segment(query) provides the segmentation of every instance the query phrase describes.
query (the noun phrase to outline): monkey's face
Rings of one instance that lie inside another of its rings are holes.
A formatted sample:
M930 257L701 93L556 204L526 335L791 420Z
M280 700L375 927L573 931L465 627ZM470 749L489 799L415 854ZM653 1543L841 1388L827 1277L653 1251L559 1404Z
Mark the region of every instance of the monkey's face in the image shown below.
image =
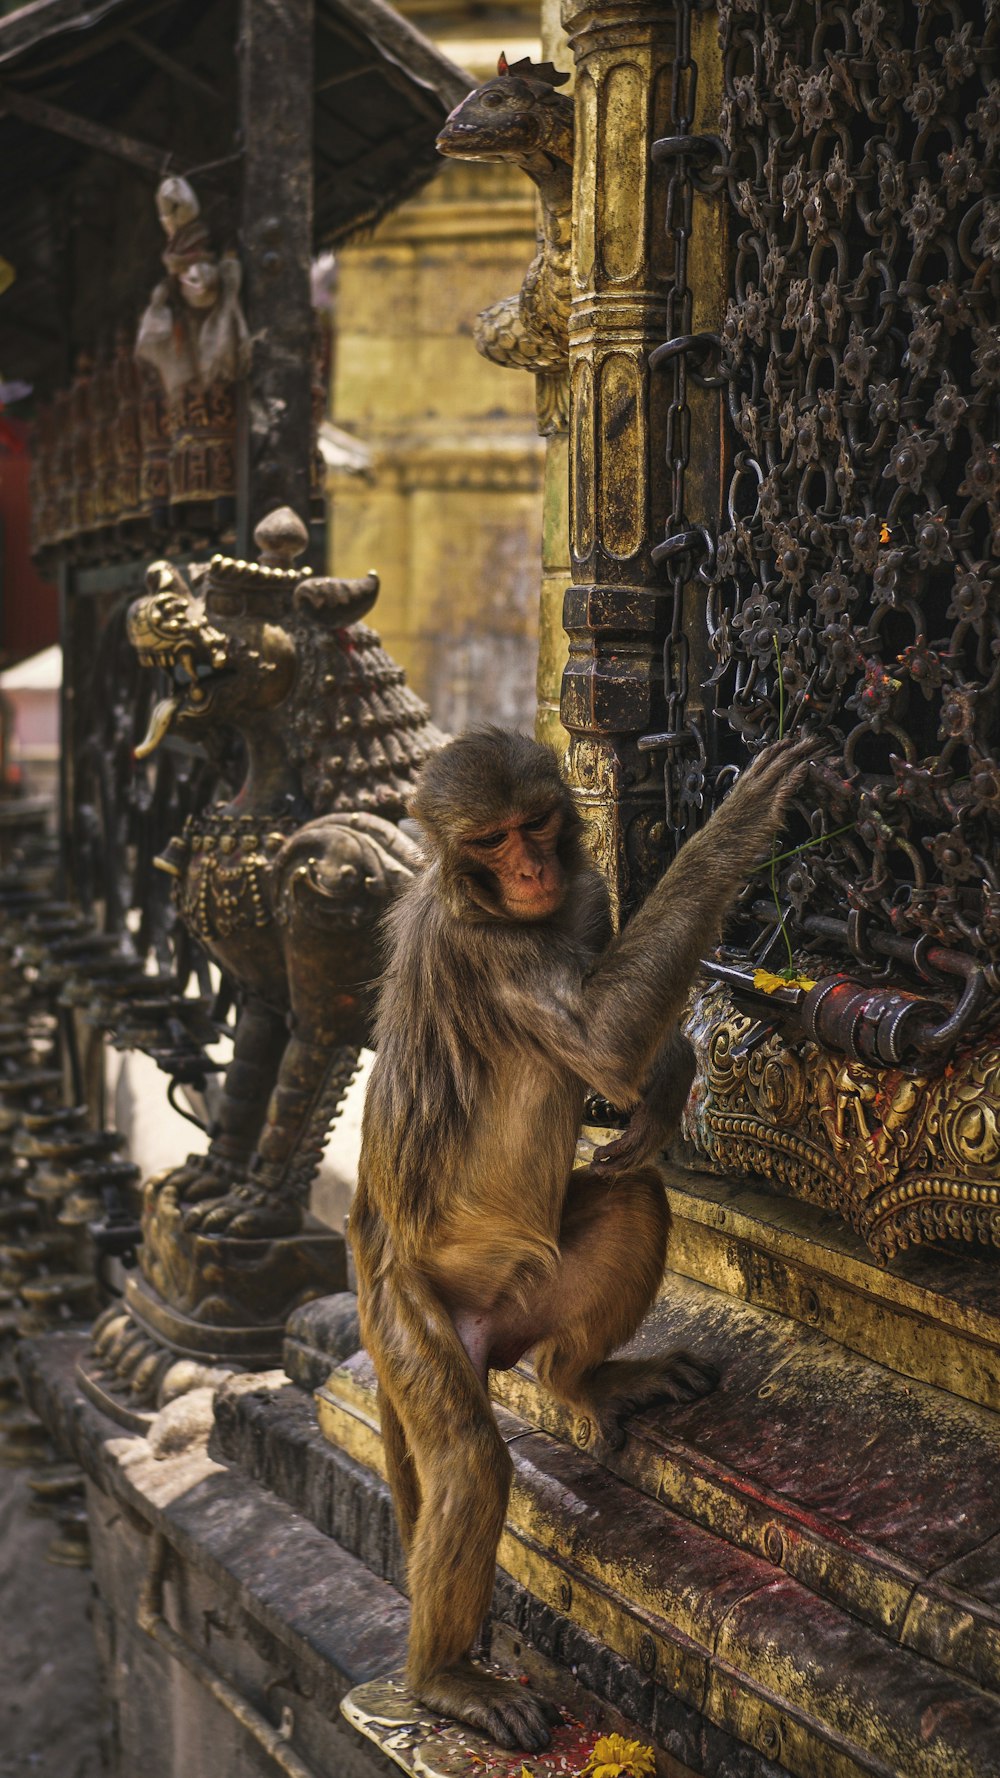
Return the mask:
M541 920L555 913L563 903L566 881L558 846L563 825L563 811L558 804L531 816L521 811L494 827L463 835L463 849L471 883L485 887L496 911L518 921Z

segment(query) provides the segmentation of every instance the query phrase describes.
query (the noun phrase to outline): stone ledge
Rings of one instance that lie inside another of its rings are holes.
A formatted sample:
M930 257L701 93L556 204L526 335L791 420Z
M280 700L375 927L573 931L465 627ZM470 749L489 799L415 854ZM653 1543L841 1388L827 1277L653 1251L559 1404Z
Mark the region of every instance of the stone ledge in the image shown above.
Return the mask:
M293 1311L285 1326L282 1361L285 1372L302 1389L309 1391L319 1388L333 1367L360 1348L361 1342L356 1294L349 1290L317 1299Z
M272 1722L287 1695L294 1719L294 1739L315 1778L386 1778L396 1768L338 1720L339 1702L348 1690L403 1664L408 1607L398 1591L310 1520L312 1511L397 1579L402 1567L386 1485L323 1440L310 1399L278 1373L234 1378L219 1397L213 1442L158 1461L145 1438L125 1435L80 1393L75 1370L89 1337L79 1330L23 1343L20 1356L26 1394L61 1444L88 1471L100 1640L112 1684L124 1672L117 1710L141 1719L123 1732L123 1774L143 1769L144 1778L217 1778L220 1770L239 1770L242 1778L273 1778L273 1762L243 1734L238 1761L228 1766L218 1750L235 1724L216 1715L187 1733L200 1747L194 1763L175 1762L170 1740L179 1707L190 1716L192 1687L171 1703L178 1663L135 1627L136 1601L148 1587L151 1549L158 1532L167 1545L169 1625L210 1662L213 1672ZM538 1687L604 1731L657 1742L659 1778L788 1778L782 1769L747 1749L500 1572L483 1651L509 1671L527 1672ZM163 1716L163 1746L150 1731L154 1712Z
M123 1772L137 1771L136 1749L143 1747L142 1769L152 1778L215 1778L220 1769L239 1769L242 1778L273 1778L274 1759L212 1694L212 1687L247 1703L250 1718L274 1732L288 1726L287 1745L321 1778L379 1778L395 1769L340 1721L339 1701L353 1686L398 1668L405 1656L408 1607L398 1591L373 1575L360 1561L244 1473L212 1458L202 1437L177 1454L157 1459L145 1438L125 1435L80 1393L74 1369L88 1342L85 1332L24 1341L19 1355L27 1396L60 1443L87 1471L97 1581L106 1647L118 1650L108 1662L108 1682L125 1723ZM178 1662L136 1625L158 1560L166 1576L162 1613L172 1637L181 1637L203 1682L200 1688L178 1669ZM219 1739L237 1735L241 1752L238 1768L218 1758ZM180 1737L175 1751L153 1745L152 1699L164 1734ZM172 1690L179 1682L184 1714L194 1710L203 1728L178 1727L178 1705ZM148 1676L134 1697L117 1675L134 1670ZM182 1750L197 1739L206 1747L192 1768ZM143 1719L128 1726L129 1710Z
M716 1726L661 1684L535 1595L504 1571L498 1570L483 1652L509 1669L517 1662L530 1664L529 1650L545 1664L549 1693L569 1703L581 1687L605 1712L610 1726L652 1743L669 1759L665 1770L681 1778L678 1760L689 1774L710 1774L712 1778L788 1778L783 1769ZM238 1377L225 1384L216 1399L216 1434L214 1448L241 1466L325 1530L337 1526L337 1537L356 1555L371 1562L375 1573L401 1579L402 1565L386 1483L371 1470L329 1443L319 1430L312 1400L274 1373L268 1377Z

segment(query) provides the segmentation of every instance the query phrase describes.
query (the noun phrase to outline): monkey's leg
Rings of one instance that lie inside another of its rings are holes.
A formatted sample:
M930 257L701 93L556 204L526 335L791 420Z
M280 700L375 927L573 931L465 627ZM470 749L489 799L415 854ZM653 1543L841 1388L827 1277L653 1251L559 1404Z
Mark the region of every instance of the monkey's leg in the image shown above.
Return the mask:
M611 1180L586 1169L575 1172L559 1238L563 1255L554 1303L555 1324L535 1355L542 1385L581 1414L595 1418L611 1447L618 1448L626 1438L621 1422L631 1414L657 1402L687 1402L707 1393L717 1382L717 1372L692 1355L679 1351L648 1359L609 1359L608 1355L633 1336L653 1301L663 1274L669 1217L661 1179L653 1169L642 1169Z
M408 1677L413 1694L428 1708L480 1728L502 1747L538 1752L549 1743L548 1725L558 1714L516 1683L488 1676L473 1664L468 1655L488 1610L494 1581L496 1550L504 1520L512 1467L485 1391L457 1335L450 1316L425 1280L412 1273L380 1281L364 1305L365 1340L413 1461L419 1490L419 1507L411 1535L408 1567L411 1602Z

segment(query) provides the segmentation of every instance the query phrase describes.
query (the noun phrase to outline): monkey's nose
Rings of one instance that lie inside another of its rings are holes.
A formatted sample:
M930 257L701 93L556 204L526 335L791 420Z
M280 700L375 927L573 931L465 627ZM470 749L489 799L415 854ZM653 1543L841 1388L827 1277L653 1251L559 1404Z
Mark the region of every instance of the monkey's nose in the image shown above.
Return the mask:
M518 873L523 879L533 882L540 882L544 873L544 859L525 848L518 862Z

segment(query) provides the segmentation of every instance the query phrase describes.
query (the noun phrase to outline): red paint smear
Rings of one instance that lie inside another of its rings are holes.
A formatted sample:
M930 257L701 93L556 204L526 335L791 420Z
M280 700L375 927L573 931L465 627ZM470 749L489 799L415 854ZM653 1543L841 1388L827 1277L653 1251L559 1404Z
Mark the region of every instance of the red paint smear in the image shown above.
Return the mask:
M55 586L40 578L30 557L29 538L30 523L29 458L24 447L16 454L0 454L0 519L3 525L0 552L4 589L0 643L5 665L41 650L59 639L57 592ZM28 432L18 421L4 420L4 426L25 442Z

